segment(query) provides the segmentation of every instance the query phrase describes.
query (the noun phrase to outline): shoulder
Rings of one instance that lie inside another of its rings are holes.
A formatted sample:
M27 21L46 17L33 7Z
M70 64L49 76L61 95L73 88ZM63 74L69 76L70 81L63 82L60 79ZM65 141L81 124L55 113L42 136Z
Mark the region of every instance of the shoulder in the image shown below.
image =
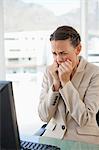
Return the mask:
M88 72L92 73L93 74L99 74L99 66L87 61L87 60L82 57L81 56L82 65L83 63L85 67L85 71Z
M47 66L43 69L43 73L47 75L51 74L49 72L49 66Z
M99 66L96 65L92 63L88 62L87 63L86 69L94 74L99 74Z
M43 76L47 78L48 80L52 80L51 74L50 74L49 70L49 66L46 66L43 71Z

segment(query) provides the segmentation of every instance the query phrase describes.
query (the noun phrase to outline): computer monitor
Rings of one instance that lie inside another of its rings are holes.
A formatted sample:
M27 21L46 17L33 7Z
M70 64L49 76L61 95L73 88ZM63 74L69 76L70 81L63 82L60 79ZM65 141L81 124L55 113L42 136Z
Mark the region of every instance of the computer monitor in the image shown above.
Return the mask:
M99 126L99 109L96 115L96 118L98 126Z
M19 139L18 128L16 116L16 114L14 100L13 90L12 86L12 82L10 81L0 81L0 124L1 128L0 137L0 142L1 140L0 146L1 150L19 150L20 148L19 142L18 139Z

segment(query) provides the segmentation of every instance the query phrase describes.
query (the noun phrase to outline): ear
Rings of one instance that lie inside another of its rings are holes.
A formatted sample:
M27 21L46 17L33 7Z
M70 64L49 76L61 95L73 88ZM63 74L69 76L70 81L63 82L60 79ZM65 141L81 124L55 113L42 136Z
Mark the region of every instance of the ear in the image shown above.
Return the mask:
M76 52L75 50L77 56L78 55L79 55L80 52L82 47L81 44L81 42L76 48Z

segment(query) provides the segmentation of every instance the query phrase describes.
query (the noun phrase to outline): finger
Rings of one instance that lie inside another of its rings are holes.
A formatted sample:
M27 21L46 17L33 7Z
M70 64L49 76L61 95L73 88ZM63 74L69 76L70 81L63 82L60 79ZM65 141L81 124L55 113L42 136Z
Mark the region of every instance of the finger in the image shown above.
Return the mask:
M61 70L58 70L62 73L68 73L72 72L72 67L68 65L64 64L63 64L61 65L60 65L59 69Z
M64 70L71 69L71 65L67 62L65 62L61 64L60 67L62 67Z
M67 66L63 64L62 63L59 67L60 70L64 72L66 71L67 67Z
M58 68L58 73L60 74L64 73L63 72L62 68Z
M72 65L72 61L68 59L67 58L67 62L71 65Z
M64 65L66 66L70 69L72 69L72 62L71 61L67 61L67 63L65 60Z

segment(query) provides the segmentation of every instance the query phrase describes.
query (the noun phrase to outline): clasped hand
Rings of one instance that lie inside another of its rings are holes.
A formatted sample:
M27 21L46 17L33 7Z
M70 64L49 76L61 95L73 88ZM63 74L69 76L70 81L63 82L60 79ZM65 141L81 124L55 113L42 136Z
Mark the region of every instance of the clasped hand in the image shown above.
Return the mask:
M72 64L73 63L69 60L65 60L67 61L63 62L59 65L58 66L57 62L55 62L51 65L49 67L49 71L53 79L53 83L55 91L58 91L61 85L62 87L70 80L70 76L71 74L73 69Z

